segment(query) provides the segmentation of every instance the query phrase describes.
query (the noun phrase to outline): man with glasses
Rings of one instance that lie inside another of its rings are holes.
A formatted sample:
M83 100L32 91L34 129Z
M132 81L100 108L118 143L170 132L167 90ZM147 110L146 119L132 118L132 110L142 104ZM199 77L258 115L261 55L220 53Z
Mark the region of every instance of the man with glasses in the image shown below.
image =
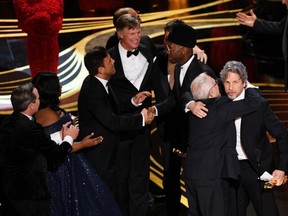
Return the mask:
M234 128L234 119L241 116L252 112L259 108L261 99L258 95L258 91L253 88L249 88L246 92L247 96L244 100L240 100L236 102L232 102L227 96L221 96L217 81L205 73L202 73L192 81L191 90L194 100L204 102L209 112L206 118L201 119L189 112L188 116L189 124L189 132L188 147L184 164L183 174L189 206L188 215L191 216L199 215L220 216L235 216L232 211L232 200L230 196L230 182L238 177L240 171L234 143L236 139Z
M168 54L169 62L176 64L174 71L174 83L172 91L176 101L176 105L169 116L166 120L166 124L173 125L166 133L167 137L170 141L170 145L168 161L166 172L165 188L167 189L166 196L168 208L168 215L178 215L180 207L181 189L180 178L182 159L183 158L173 152L186 152L188 133L188 120L183 108L182 110L180 100L183 94L190 91L190 85L193 79L201 73L207 71L214 77L216 77L212 70L204 63L198 60L196 56L192 53L196 43L196 32L190 25L183 23L176 23L173 27L167 38L168 40L166 46Z

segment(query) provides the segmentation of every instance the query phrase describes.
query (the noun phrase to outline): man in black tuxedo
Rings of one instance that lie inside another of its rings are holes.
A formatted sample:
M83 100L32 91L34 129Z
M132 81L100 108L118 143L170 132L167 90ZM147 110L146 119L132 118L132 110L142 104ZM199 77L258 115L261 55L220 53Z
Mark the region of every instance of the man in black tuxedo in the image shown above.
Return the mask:
M117 191L116 184L116 179L115 172L117 148L121 131L129 130L135 132L143 128L146 124L150 124L153 120L153 116L148 116L147 109L144 109L132 115L120 115L119 104L112 86L108 83L110 78L115 72L114 61L104 47L97 46L86 53L84 59L85 65L89 73L83 82L79 95L78 102L79 126L81 129L79 136L80 139L86 135L84 134L93 132L96 136L99 134L104 137L103 144L101 145L90 148L83 151L88 160L102 178L108 185L114 194L115 196ZM135 104L141 103L146 97L150 97L152 93L144 91L137 94L126 101L126 106L134 106L131 102L131 98Z
M246 209L251 201L257 216L278 216L278 210L274 199L273 190L263 190L264 181L259 181L259 177L266 171L270 173L277 182L278 186L282 184L285 174L288 170L288 138L287 131L284 125L273 112L267 102L263 101L260 108L255 112L249 114L235 120L236 132L237 133L236 148L241 171L240 183L237 192L238 216L246 216ZM246 68L241 62L235 61L228 61L220 72L220 76L223 82L225 90L229 98L236 101L247 97L244 89L247 83L248 75ZM276 143L272 145L268 139L267 132L276 139ZM273 145L278 150L273 151ZM207 114L210 115L210 109Z
M282 44L283 55L285 63L285 79L284 77L285 90L287 90L288 88L288 0L282 0L282 3L286 5L287 9L287 14L283 18L283 19L278 22L272 21L268 21L261 19L257 18L253 11L254 10L250 10L250 16L246 14L241 12L237 13L236 17L240 23L240 24L248 26L253 28L253 31L259 33L275 35L283 35Z
M232 179L237 180L240 172L235 146L236 134L235 132L234 119L240 116L256 111L260 106L261 99L254 87L246 90L247 96L245 100L234 102L226 96L221 96L217 81L205 73L202 73L192 81L191 90L194 100L201 100L209 111L207 116L201 119L189 112L188 116L189 124L189 133L187 155L184 162L183 178L184 178L189 207L188 215L194 216L199 215L220 216L236 216L232 212L231 205L232 207L230 188L229 184Z
M113 15L113 24L115 28L116 26L116 22L119 17L124 14L130 14L135 17L139 19L140 23L141 21L139 14L138 15L137 11L130 7L123 7L116 10ZM108 49L109 49L118 44L119 40L117 33L116 31L113 35L108 38L105 48Z
M180 207L181 190L180 183L180 177L182 161L182 157L174 153L173 149L179 150L182 152L186 152L188 133L188 122L186 114L182 107L181 98L185 92L190 92L190 85L193 79L203 72L208 72L211 76L216 77L210 67L199 60L197 58L193 51L196 43L196 31L190 26L182 22L180 22L173 25L169 34L167 34L167 42L166 46L169 60L169 63L176 64L173 75L174 84L172 90L173 95L176 100L176 105L169 115L169 118L165 118L166 130L165 134L167 139L170 140L169 159L166 165L165 188L168 209L168 215L178 215ZM164 60L158 58L159 62ZM162 67L164 64L159 63ZM156 94L156 99L157 97L157 91Z
M124 14L118 18L116 24L117 34L120 39L119 43L107 51L115 61L116 73L111 77L110 82L114 88L118 101L129 98L140 91L149 91L162 87L159 83L160 79L156 77L160 75L158 66L154 63L156 59L156 49L151 39L147 36L141 37L141 29L139 19L129 14ZM117 199L124 215L137 216L146 215L148 209L149 193L149 172L151 144L150 127L145 127L135 132L121 133L121 141L118 148L117 169L119 172L117 176L120 191ZM134 106L132 109L122 104L121 107L121 113L125 114L130 113L136 113L144 107L151 107L152 102L151 98L147 98L140 106ZM158 117L165 114L174 106L174 99L168 99L156 105Z
M68 124L63 125L63 133L64 141L59 145L53 141L45 134L41 125L33 121L33 115L38 111L39 103L39 95L37 90L32 83L28 83L16 88L11 95L11 100L14 111L11 115L4 119L0 128L0 204L1 202L0 211L2 216L26 216L31 215L44 216L48 216L49 212L49 203L50 195L47 176L47 157L57 159L63 159L72 149L72 144L74 139L76 139L79 131L78 127L71 125L68 129Z

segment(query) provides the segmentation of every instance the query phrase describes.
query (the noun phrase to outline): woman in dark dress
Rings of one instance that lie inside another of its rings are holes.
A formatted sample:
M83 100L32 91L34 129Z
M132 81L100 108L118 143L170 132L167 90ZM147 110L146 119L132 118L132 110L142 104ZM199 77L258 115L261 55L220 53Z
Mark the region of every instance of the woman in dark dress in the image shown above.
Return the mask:
M49 183L51 192L50 211L50 216L70 216L74 215L85 216L121 216L120 211L107 185L102 180L85 159L81 152L69 154L64 161L58 162L47 159L50 171L49 174ZM61 140L61 129L63 124L69 121L73 122L71 115L59 107L60 102L59 98L61 94L61 88L58 76L51 72L40 72L32 81L39 93L40 99L40 105L38 113L35 116L36 121L44 127L45 132L51 136L56 142ZM73 149L78 150L82 148L80 143L73 144ZM93 135L88 135L82 142L89 139ZM98 137L98 142L101 142L102 137Z

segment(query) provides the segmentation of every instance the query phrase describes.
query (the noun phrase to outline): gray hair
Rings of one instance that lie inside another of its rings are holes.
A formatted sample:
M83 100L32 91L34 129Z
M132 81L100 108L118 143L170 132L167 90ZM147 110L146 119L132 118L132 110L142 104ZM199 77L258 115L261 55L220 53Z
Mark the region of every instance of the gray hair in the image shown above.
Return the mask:
M133 29L139 27L140 27L140 23L139 19L135 17L130 14L124 14L122 15L117 19L116 24L116 29L117 31L121 31L125 28L128 27L128 29Z
M190 87L192 95L194 100L198 100L207 99L209 95L209 93L211 89L215 83L213 83L209 80L210 76L206 73L201 73L193 80Z
M246 68L243 64L242 62L236 61L232 60L234 61L228 61L224 66L220 73L220 77L223 82L227 79L227 76L228 72L237 73L240 77L243 82L246 83L248 79L248 74Z

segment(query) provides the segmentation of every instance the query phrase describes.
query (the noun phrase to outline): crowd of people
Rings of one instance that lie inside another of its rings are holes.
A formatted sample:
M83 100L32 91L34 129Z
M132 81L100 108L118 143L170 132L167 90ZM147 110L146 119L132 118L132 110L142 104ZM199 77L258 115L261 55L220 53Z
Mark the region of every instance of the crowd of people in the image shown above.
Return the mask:
M272 111L267 101L262 97L259 88L249 83L246 67L239 61L231 60L224 65L219 78L207 64L207 54L196 45L196 30L182 20L176 19L169 21L164 27L164 37L163 44L155 44L150 37L141 34L141 20L138 13L132 8L121 8L115 12L113 22L116 29L115 34L108 39L106 47L96 46L85 54L84 63L89 74L84 80L78 96L78 114L76 119L60 107L61 87L58 76L51 71L44 71L33 77L32 82L17 87L10 95L14 112L0 123L0 216L69 216L73 215L88 216L148 216L150 196L149 189L149 181L151 141L151 123L155 121L158 130L164 170L163 184L168 216L175 216L179 215L181 193L180 180L182 175L185 182L189 216L245 216L247 207L251 201L257 216L275 216L279 215L271 187L281 185L287 181L285 175L288 171L288 135L285 126ZM241 24L250 26L260 31L262 25L252 10L250 16L240 12L236 16ZM287 17L281 25L284 40L287 35ZM274 151L266 132L275 138L277 151ZM287 40L283 46L284 55L287 61ZM263 189L267 181L270 185L270 189ZM155 96L155 103L152 102L152 90ZM288 6L288 0L281 1Z

